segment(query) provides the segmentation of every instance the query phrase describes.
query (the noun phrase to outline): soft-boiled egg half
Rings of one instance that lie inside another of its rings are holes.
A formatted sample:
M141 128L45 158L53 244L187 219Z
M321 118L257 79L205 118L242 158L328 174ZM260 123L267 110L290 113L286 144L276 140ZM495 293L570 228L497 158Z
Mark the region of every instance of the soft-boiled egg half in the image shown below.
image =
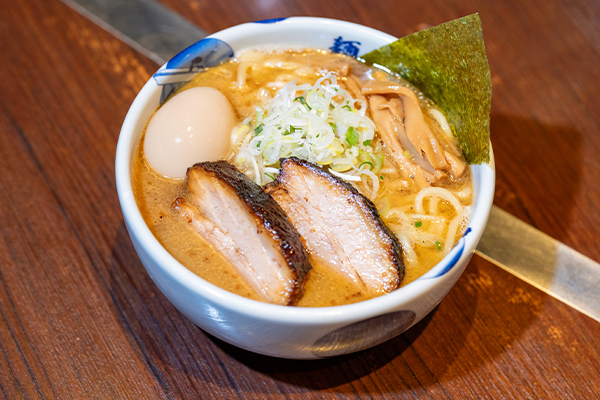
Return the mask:
M196 163L204 161L215 161L226 156L229 150L231 132L236 122L235 113L230 103L224 95L216 89L208 87L195 87L176 94L154 113L147 127L144 143L144 150L146 158L153 169L164 176L172 178L184 178L188 167Z

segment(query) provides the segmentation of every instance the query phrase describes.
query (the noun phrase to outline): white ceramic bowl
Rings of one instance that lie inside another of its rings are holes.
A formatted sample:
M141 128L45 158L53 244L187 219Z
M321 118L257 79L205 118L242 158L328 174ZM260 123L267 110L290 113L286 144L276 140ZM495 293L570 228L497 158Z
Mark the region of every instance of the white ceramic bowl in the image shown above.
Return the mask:
M363 54L395 40L392 36L364 26L330 19L295 17L285 19L242 24L214 34L185 50L167 63L148 81L134 101L126 117L119 138L116 159L116 176L118 193L127 228L137 253L150 276L166 297L185 315L205 331L229 343L254 352L280 357L302 359L326 357L363 350L386 341L410 328L431 311L451 289L469 261L484 230L492 204L495 178L493 157L489 164L473 166L474 186L474 206L467 233L444 259L424 276L392 293L371 300L349 305L320 308L303 308L272 305L247 299L218 288L197 276L174 259L160 244L146 225L136 204L132 190L131 177L133 155L147 120L163 98L180 82L185 81L201 66L210 65L227 58L239 50L264 46L280 46L329 49L333 47L347 53Z

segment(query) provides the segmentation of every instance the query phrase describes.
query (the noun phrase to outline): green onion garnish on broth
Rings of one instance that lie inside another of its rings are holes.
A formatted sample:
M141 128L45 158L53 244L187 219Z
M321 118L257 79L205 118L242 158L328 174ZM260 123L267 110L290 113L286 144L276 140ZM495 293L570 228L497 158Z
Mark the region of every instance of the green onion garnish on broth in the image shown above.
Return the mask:
M384 160L384 156L383 152L381 152L381 156L378 159L380 162L379 168L377 172L378 172L383 168Z
M372 171L374 167L373 163L370 162L370 161L366 161L362 163L361 163L358 168L359 168L360 170L363 165L368 165L370 166L370 170Z
M302 105L306 106L309 110L309 111L312 110L311 106L307 103L305 98L303 96L299 96L294 99L294 101L298 101L299 100Z
M359 138L359 134L358 133L354 127L349 127L346 133L346 139L347 143L351 146L355 146L358 142Z
M276 95L266 104L257 106L255 120L248 119L242 123L249 123L253 135L237 138L241 144L237 158L251 169L256 183L263 184L267 176L259 172L264 168L271 168L279 162L280 158L295 157L320 165L339 178L356 182L364 180L363 176L370 180L374 197L379 187L379 179L376 171L381 169L383 159L378 159L382 144L377 143L373 146L376 126L366 113L363 100L353 98L351 94L341 86L335 73L329 71L313 84L307 83L299 85L292 81L277 91ZM351 104L361 103L359 109L352 109ZM364 161L370 167L364 169Z

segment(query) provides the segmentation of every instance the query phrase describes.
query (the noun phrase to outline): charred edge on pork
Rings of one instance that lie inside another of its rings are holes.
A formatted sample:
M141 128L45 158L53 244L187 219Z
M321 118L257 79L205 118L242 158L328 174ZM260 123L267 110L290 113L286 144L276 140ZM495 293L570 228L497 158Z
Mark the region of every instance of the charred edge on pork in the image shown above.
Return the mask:
M279 245L282 255L290 269L295 276L295 284L294 293L289 300L291 305L302 296L304 289L302 284L311 267L306 250L302 243L300 235L291 223L283 210L275 200L258 185L238 170L232 164L222 161L198 163L189 168L199 168L211 174L233 188L237 193L239 197L252 213L260 219L262 226Z
M357 191L353 186L341 179L333 175L314 164L304 160L293 157L280 159L280 178L270 183L265 187L265 191L269 193L275 190L281 190L287 194L287 190L280 183L279 179L283 179L286 172L285 163L293 163L300 165L325 178L333 185L338 185L351 193L356 202L365 213L371 216L377 227L382 230L385 235L390 238L389 254L394 263L398 273L398 286L400 285L405 273L405 269L402 254L402 247L395 235L385 224L372 201Z

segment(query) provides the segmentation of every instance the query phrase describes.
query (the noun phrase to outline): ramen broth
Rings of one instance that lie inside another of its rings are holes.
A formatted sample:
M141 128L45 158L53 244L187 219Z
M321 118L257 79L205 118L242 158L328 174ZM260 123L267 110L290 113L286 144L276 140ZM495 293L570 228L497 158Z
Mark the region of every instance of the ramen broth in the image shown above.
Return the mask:
M231 103L240 121L253 113L258 101L268 101L287 81L294 80L299 84L312 83L322 76L325 69L336 71L349 66L354 74L364 78L381 77L382 71L376 70L348 57L321 51L282 51L266 56L262 53L250 53L240 59L235 59L199 73L182 90L198 86L208 86L220 90ZM204 279L221 288L248 298L261 301L257 293L243 280L232 266L173 212L172 203L178 196L185 196L185 180L165 178L154 171L143 155L143 135L136 152L133 167L133 183L135 198L146 223L161 244L180 262L190 270ZM420 188L397 172L392 162L385 157L382 170L377 174L381 176L380 187L375 198L364 182L355 183L356 188L374 202L384 222L396 233L404 226L425 233L413 247L418 263L407 263L405 258L405 274L402 285L406 285L423 275L442 259L447 253L443 248L443 242L434 239L445 237L449 227L434 226L434 221L450 221L458 214L449 203L435 197L426 197L423 202L425 213L435 213L435 217L412 220L415 214L415 199ZM313 267L304 285L306 291L296 306L315 307L348 304L368 299L367 294L360 292L350 280L311 261ZM468 167L462 177L456 180L446 179L440 186L455 194L460 203L466 210L454 240L464 232L472 200L472 179ZM425 112L426 121L437 137L443 136L442 127ZM421 96L423 110L432 106ZM386 77L396 81L396 77Z

